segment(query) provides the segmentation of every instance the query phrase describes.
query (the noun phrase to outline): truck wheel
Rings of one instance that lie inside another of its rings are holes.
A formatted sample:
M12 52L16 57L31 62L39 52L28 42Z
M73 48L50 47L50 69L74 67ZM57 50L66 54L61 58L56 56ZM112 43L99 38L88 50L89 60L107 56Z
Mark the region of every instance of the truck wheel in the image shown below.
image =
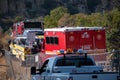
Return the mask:
M31 67L31 74L36 74L36 67Z

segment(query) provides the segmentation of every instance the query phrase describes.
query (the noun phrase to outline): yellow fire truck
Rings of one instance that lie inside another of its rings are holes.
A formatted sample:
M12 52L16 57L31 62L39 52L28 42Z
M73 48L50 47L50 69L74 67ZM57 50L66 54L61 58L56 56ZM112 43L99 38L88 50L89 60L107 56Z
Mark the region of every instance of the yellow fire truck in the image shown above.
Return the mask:
M14 39L15 40L10 43L10 49L12 54L15 55L15 56L23 61L25 61L26 57L32 55L39 53L42 48L42 43L43 45L42 41L43 43L43 36L39 36L41 37L39 38L36 37L34 41L32 42L27 41L27 37L21 36L17 37Z

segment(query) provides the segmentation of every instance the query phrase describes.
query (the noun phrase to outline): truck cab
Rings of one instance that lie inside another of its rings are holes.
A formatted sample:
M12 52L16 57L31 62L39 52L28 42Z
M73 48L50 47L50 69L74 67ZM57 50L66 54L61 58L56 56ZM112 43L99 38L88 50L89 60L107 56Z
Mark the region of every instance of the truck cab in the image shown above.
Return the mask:
M41 72L39 73L42 73L47 70L48 71L52 73L80 73L95 72L99 72L103 71L103 68L95 65L95 62L91 59L93 58L89 57L85 58L84 56L68 55L70 56L65 56L65 58L62 56L58 56L49 58L46 60L41 68ZM52 67L52 71L51 69Z

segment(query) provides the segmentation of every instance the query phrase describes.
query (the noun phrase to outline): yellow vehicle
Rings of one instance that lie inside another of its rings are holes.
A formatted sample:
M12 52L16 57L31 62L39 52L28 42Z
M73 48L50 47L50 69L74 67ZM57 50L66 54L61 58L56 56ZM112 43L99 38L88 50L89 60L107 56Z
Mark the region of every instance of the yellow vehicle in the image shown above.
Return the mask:
M11 42L9 46L12 54L14 55L19 59L23 61L25 61L27 56L35 55L36 54L40 52L42 43L43 41L43 37L42 35L39 39L39 37L35 37L35 40L31 43L30 44L27 40L27 37L25 36L18 36L20 37L16 37L14 40L14 41Z

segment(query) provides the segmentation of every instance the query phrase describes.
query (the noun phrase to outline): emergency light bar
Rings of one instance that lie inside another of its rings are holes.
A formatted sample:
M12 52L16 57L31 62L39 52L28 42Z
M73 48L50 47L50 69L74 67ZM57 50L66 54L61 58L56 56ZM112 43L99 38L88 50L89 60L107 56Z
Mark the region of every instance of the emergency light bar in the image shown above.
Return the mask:
M87 54L87 51L84 50L82 49L78 49L77 51L74 52L69 49L69 50L67 50L66 54L69 54L69 53L79 53L79 54ZM65 51L62 49L58 51L60 52L60 54L65 54ZM70 51L69 51L70 50Z
M62 48L60 51L60 54L64 54L64 50Z
M86 55L85 56L85 59L87 59L87 51L80 49L78 49L77 53L82 54Z
M87 51L80 49L79 50L78 48L77 53L82 54L87 54Z
M77 52L72 52L76 54L77 53L81 55L84 55L86 60L87 58L87 51L86 51L82 49L78 49ZM66 58L65 53L66 52L62 49L59 51L60 53L61 54L64 56L64 60ZM68 53L69 53L69 52L68 51Z

